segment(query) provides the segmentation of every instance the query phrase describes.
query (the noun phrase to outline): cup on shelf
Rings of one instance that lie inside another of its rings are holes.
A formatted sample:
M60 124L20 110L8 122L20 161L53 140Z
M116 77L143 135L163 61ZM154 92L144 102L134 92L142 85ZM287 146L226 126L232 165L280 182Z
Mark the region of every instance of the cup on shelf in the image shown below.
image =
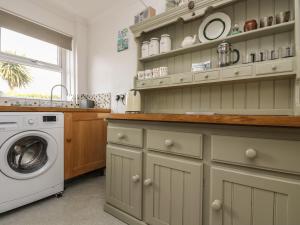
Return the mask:
M276 14L276 24L280 24L282 23L289 22L291 19L291 11L281 11L283 12L278 12L280 13Z
M160 67L159 70L160 68L160 72L159 72L161 77L168 76L168 67Z
M158 78L160 75L160 68L154 68L152 71L152 77L154 78Z
M145 71L138 71L137 75L137 79L140 80L144 80L145 78Z
M264 18L263 16L260 20L260 28L262 28L266 27L271 26L273 25L274 17L272 16L265 16Z
M152 70L150 69L146 70L145 71L145 79L151 79L153 77Z

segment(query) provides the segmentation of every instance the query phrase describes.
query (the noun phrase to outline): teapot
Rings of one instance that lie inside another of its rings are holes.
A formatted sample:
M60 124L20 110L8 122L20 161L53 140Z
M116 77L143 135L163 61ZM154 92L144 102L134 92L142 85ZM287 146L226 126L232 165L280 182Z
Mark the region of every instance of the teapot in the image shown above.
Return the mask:
M196 43L196 39L197 35L194 35L194 37L190 36L185 37L181 45L183 47L187 47L192 45Z

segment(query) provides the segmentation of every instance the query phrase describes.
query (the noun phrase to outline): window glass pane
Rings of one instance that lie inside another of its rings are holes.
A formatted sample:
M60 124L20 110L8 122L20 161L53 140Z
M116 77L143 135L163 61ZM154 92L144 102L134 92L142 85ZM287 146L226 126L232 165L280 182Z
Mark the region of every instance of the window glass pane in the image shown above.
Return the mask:
M54 45L22 34L3 28L1 28L1 51L3 52L25 57L53 64L58 65L58 47Z
M59 72L54 72L49 70L36 68L17 64L5 63L0 63L0 96L11 97L31 98L46 99L50 99L51 88L55 85L62 83L62 74ZM61 100L61 88L56 88L53 93L53 99Z

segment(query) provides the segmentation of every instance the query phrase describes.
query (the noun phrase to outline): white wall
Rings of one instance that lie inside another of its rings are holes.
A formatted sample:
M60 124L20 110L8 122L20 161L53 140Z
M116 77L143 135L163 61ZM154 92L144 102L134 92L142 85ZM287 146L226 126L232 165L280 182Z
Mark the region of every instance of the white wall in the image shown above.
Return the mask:
M4 9L25 18L43 25L62 33L69 35L73 37L75 42L75 47L74 51L77 55L77 64L75 69L78 73L74 75L76 75L78 83L77 89L82 92L87 92L87 52L87 24L83 21L79 20L72 16L63 14L58 12L54 9L50 9L49 7L43 6L43 4L36 4L28 0L0 0L0 8Z
M133 87L133 78L136 72L137 56L137 49L135 41L130 31L129 34L129 50L117 53L117 37L118 31L124 28L129 28L134 22L134 16L144 8L143 4L138 0L137 0L119 8L107 11L106 13L95 18L89 22L89 38L88 44L89 48L88 57L88 65L89 69L88 78L88 88L90 93L112 92L112 110L115 112L123 112L124 108L120 102L118 108L114 99L116 94L125 93ZM145 0L146 4L151 6L157 9L158 13L163 12L165 8L165 1L161 0Z

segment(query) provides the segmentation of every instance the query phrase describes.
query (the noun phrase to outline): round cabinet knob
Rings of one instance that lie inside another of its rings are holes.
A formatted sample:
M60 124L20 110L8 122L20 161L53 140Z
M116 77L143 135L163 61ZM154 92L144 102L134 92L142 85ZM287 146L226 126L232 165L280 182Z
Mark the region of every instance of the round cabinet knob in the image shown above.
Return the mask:
M180 78L180 82L183 82L184 80L184 78Z
M170 147L174 145L172 144L174 144L172 140L168 139L166 140L165 141L165 145L166 147Z
M207 78L210 76L206 75L204 77L205 79L209 79Z
M124 134L120 133L117 134L118 138L118 139L122 139L126 136Z
M67 138L66 140L69 144L71 142L71 138Z
M272 70L275 71L277 70L277 66L273 65L275 66L272 66Z
M214 211L218 211L222 209L222 202L219 200L214 200L211 206L211 207Z
M165 82L161 81L158 83L162 84Z
M28 122L29 125L33 125L34 124L34 120L33 119L29 119Z
M132 177L132 181L135 183L139 182L140 178L140 176L139 175L135 175Z
M239 75L239 71L236 71L235 74L236 76Z
M245 156L249 159L255 159L257 156L257 151L253 149L247 149L245 153Z
M152 184L152 180L150 179L146 179L144 182L144 186L151 186Z

